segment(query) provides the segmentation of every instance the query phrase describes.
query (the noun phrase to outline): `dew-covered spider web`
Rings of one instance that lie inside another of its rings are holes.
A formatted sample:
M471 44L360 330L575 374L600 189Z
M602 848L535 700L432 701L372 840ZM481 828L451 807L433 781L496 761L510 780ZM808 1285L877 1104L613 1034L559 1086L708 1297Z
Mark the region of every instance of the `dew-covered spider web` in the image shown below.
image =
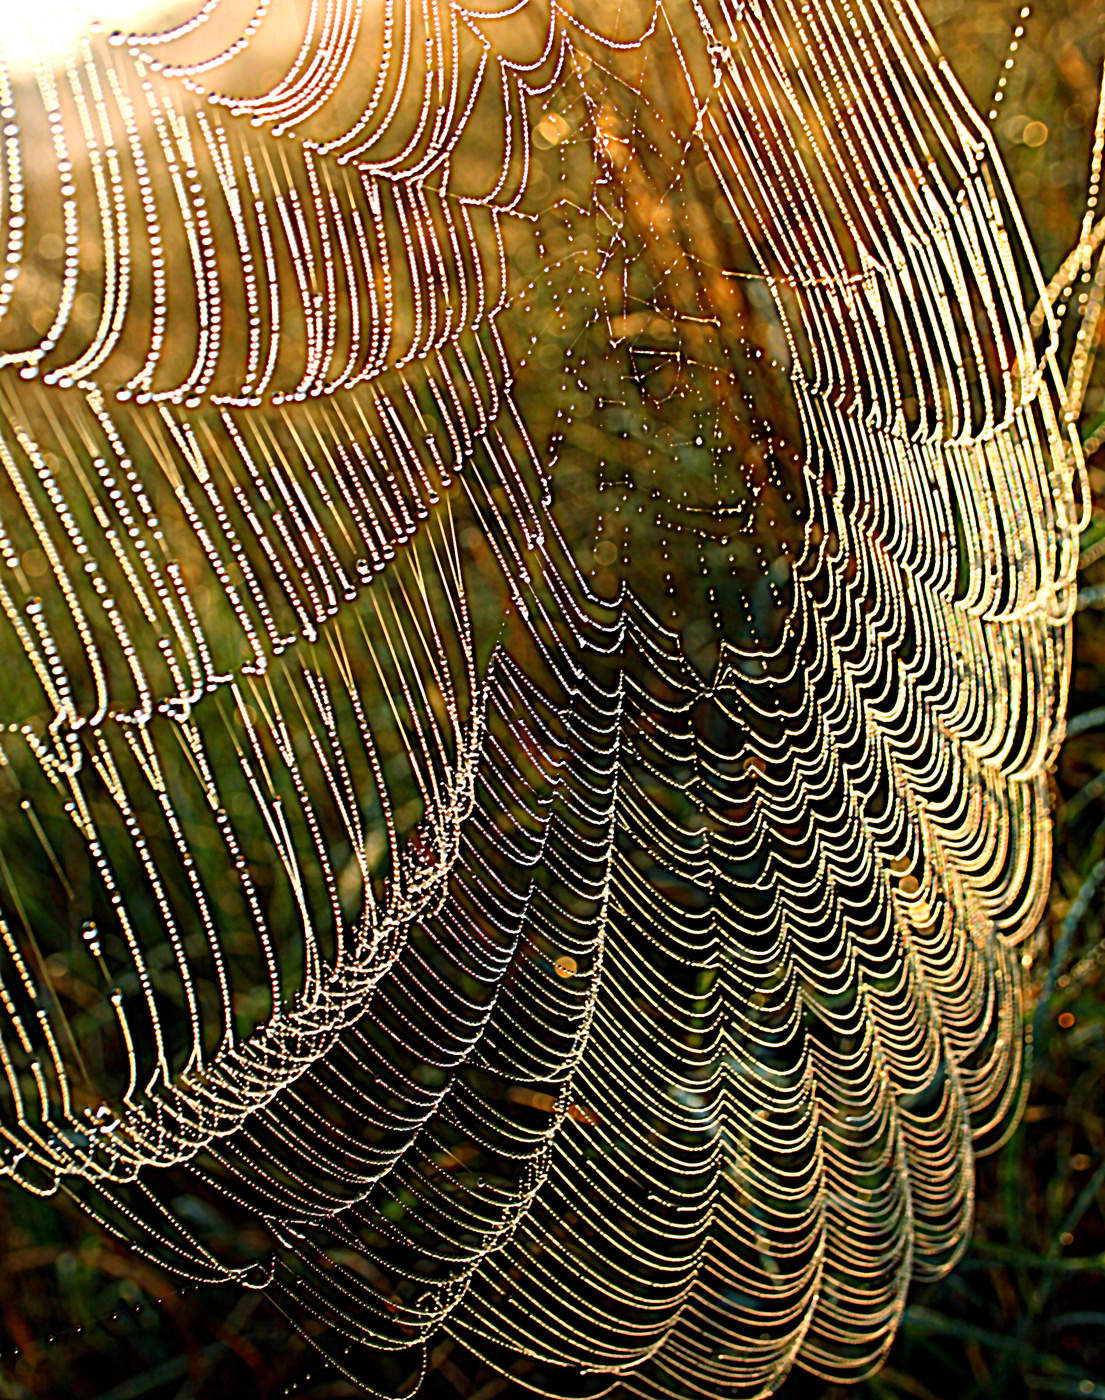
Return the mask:
M1062 398L1044 289L994 146L909 0L515 0L209 0L154 32L92 36L66 62L12 71L4 89L0 416L0 1171L42 1196L65 1191L105 1228L181 1276L266 1289L336 1366L374 1392L393 1394L441 1336L550 1396L752 1396L775 1390L792 1366L848 1381L879 1363L912 1280L948 1268L970 1231L974 1152L996 1145L1016 1117L1023 1079L1022 941L1038 921L1049 871L1048 768L1062 729L1077 532L1078 451Z

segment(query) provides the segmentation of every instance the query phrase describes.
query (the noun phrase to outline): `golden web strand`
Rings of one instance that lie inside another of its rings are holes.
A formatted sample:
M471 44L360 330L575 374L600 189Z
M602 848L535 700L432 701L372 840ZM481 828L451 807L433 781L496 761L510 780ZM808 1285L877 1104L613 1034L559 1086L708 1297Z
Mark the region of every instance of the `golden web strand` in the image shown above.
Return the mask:
M379 1389L401 1389L440 1329L547 1394L750 1395L775 1389L792 1365L845 1380L876 1366L891 1340L910 1279L950 1266L969 1231L974 1151L999 1142L1018 1106L1024 1041L1018 943L1038 921L1050 860L1046 774L1062 725L1076 541L1075 448L1060 421L1052 352L1027 317L1043 290L992 144L909 6L642 5L474 7L336 1L309 9L211 5L175 30L95 42L57 71L13 75L7 100L0 605L4 665L1 1169L35 1192L69 1191L103 1225L183 1275L267 1287L339 1366Z

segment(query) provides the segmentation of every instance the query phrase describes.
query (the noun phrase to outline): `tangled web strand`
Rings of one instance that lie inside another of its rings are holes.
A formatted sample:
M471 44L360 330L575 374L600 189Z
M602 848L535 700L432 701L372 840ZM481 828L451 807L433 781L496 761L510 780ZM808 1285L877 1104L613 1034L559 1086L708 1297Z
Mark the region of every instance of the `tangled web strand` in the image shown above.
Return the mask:
M1018 1111L1024 1051L1019 944L1038 922L1049 869L1047 771L1061 731L1077 538L1077 446L1064 419L1038 271L991 140L908 0L494 3L441 0L213 0L159 32L92 37L65 64L10 73L4 87L0 408L0 1171L40 1196L65 1191L104 1227L181 1276L266 1289L335 1365L379 1393L401 1391L442 1332L542 1394L767 1395L794 1366L845 1381L876 1367L892 1339L909 1281L950 1267L969 1232L974 1152L999 1143Z

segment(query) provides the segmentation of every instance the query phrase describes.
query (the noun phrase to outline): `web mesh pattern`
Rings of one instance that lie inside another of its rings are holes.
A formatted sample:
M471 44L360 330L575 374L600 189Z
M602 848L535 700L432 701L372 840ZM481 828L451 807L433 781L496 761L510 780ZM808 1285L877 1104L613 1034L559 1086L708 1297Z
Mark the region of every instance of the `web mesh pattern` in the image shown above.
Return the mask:
M101 1224L184 1276L267 1288L339 1369L390 1394L442 1335L553 1396L768 1394L794 1365L845 1381L875 1366L890 1343L910 1279L949 1267L969 1232L974 1152L997 1144L1017 1113L1024 1055L1019 944L1038 922L1049 866L1047 771L1061 731L1077 538L1077 446L1065 421L1038 272L991 141L909 3L516 3L212 0L173 29L90 39L67 65L10 76L4 89L0 637L5 674L0 736L0 1169L37 1194L66 1190Z

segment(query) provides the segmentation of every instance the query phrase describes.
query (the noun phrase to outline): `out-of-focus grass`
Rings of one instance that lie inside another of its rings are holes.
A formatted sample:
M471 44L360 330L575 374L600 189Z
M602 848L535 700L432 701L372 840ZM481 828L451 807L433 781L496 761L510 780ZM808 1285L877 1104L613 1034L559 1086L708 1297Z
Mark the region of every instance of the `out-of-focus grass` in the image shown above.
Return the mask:
M1058 768L1054 892L1034 976L1037 995L1033 1073L1027 1112L1005 1148L978 1166L976 1231L964 1260L947 1279L913 1291L888 1363L877 1376L849 1393L858 1400L1009 1400L1021 1396L1105 1397L1105 616L1105 452L1089 463L1095 508L1087 534L1070 711L1074 722ZM0 1236L7 1246L0 1281L0 1400L28 1397L116 1400L258 1400L285 1395L321 1400L358 1393L327 1375L313 1378L309 1350L262 1297L230 1290L189 1290L111 1241L93 1235L77 1212L11 1192L0 1194ZM1072 246L1081 219L1099 85L1105 5L1046 0L1028 12L997 0L934 0L926 8L940 42L976 104L986 112L1018 24L1023 26L994 126L1047 274ZM462 1358L446 1341L434 1353L426 1394L432 1400L517 1394L516 1388ZM783 1390L784 1400L836 1399L846 1393L796 1376ZM1087 400L1087 434L1105 407L1105 367L1100 365Z

